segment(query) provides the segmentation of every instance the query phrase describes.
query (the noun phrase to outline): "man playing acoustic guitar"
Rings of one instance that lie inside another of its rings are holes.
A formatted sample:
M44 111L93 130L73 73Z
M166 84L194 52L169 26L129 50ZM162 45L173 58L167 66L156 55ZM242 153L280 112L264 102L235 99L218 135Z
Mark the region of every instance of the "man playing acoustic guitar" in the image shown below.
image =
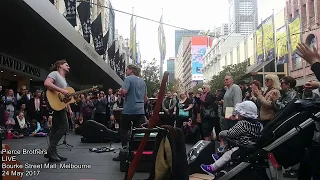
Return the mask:
M68 159L64 157L63 157L57 153L57 145L60 140L63 136L68 130L68 126L67 107L71 117L72 117L73 114L71 109L69 105L65 108L59 111L54 111L53 114L52 126L50 136L50 144L48 148L47 154L44 157L49 159L49 162L58 162L65 161ZM69 72L70 68L66 60L60 60L55 62L51 68L52 72L48 75L46 81L45 79L44 86L49 90L58 92L62 94L67 97L70 96L69 92L64 89L68 87L68 85L65 78L66 74Z

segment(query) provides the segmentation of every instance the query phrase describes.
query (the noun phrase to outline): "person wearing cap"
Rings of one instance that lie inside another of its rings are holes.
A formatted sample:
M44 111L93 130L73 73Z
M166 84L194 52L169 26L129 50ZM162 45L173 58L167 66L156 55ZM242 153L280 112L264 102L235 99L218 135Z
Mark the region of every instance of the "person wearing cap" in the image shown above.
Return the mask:
M233 115L238 116L239 122L228 130L221 131L219 134L221 142L225 138L231 139L239 144L247 145L253 143L261 134L263 128L262 124L257 121L258 115L258 110L256 104L251 101L246 101L236 104L235 109ZM234 147L227 151L219 158L217 154L212 154L212 158L214 159L215 163L208 165L201 164L201 167L203 171L212 176L226 164L231 158L232 153L238 150L240 147Z

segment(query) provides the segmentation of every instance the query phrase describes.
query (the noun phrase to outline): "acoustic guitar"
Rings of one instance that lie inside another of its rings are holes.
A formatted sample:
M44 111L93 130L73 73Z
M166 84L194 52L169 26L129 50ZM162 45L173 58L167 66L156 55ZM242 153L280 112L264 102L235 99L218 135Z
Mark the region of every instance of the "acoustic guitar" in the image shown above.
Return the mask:
M12 150L8 144L2 144L2 179L5 180L22 180L23 174L24 176L24 171L23 164L15 158L17 158L18 157L14 154L9 152Z
M67 97L65 96L61 93L56 91L48 90L47 90L46 94L49 104L53 110L58 111L62 110L62 109L66 108L66 106L75 102L74 96L89 92L98 90L98 86L94 86L91 88L75 92L75 90L71 87L64 88L69 92L70 95Z

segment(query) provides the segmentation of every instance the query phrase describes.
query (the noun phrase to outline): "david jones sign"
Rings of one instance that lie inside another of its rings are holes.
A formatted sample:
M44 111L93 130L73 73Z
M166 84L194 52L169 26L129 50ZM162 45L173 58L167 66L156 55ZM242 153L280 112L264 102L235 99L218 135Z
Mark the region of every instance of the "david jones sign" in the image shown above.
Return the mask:
M39 77L41 76L41 72L39 68L35 67L20 61L10 57L3 54L0 54L0 65L4 66L5 67L19 71L33 76Z

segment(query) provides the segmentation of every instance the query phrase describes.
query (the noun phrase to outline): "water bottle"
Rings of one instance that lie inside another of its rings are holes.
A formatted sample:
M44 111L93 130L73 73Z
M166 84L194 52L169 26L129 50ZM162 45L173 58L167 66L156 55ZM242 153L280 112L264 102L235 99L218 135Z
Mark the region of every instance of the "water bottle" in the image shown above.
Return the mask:
M8 130L7 135L7 139L11 139L12 137L11 130Z

